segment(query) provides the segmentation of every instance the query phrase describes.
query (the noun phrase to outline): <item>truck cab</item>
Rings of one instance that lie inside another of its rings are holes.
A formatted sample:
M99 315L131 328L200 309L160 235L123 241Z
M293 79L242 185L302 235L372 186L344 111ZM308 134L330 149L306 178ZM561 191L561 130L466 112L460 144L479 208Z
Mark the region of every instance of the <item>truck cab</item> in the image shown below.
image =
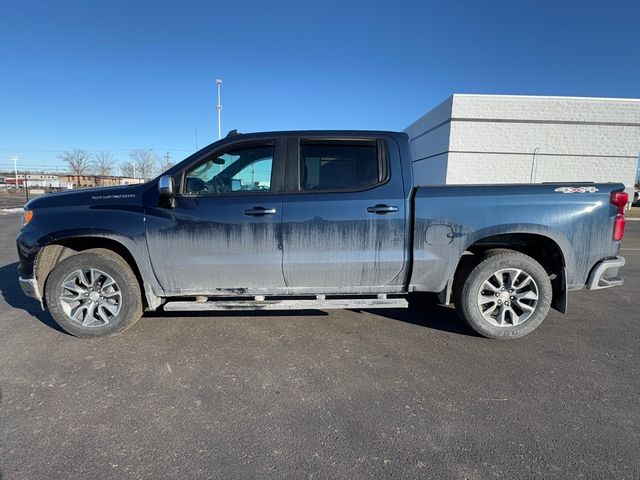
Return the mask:
M146 207L146 235L151 262L160 286L169 295L195 295L228 294L241 290L248 294L324 294L402 291L405 283L409 233L407 217L410 177L406 189L398 143L392 133L321 132L291 133L284 135L238 135L168 173L171 191L169 202L158 197L157 206Z

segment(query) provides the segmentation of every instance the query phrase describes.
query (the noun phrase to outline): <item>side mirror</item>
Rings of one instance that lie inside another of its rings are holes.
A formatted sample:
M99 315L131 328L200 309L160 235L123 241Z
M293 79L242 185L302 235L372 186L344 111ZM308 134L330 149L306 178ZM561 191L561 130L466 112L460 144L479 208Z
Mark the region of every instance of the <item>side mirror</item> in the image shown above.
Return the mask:
M165 175L165 176L160 177L158 184L158 189L160 197L161 204L168 204L173 209L175 205L175 200L173 197L174 193L173 184L173 178L170 176Z

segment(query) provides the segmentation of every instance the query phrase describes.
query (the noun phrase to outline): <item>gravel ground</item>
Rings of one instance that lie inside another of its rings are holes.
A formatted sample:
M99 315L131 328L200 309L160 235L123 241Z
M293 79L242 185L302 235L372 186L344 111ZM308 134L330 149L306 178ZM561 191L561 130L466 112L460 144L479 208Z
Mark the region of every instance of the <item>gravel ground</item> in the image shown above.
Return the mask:
M12 193L0 192L0 209L17 208L22 208L25 202L25 197L23 193L19 194Z

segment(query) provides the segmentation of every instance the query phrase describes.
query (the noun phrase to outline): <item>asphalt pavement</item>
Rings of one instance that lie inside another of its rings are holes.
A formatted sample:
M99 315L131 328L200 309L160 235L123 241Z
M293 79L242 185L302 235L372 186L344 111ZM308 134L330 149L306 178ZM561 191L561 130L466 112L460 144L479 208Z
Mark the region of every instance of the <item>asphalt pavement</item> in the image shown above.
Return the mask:
M464 479L587 478L640 479L640 387L638 343L640 336L640 222L629 222L622 253L627 259L625 286L608 290L571 292L568 316L552 312L538 330L520 340L501 342L477 337L458 320L453 309L436 305L431 299L416 298L407 310L194 314L149 313L124 334L114 338L79 340L60 331L36 302L23 296L17 282L15 240L19 227L19 215L0 216L0 479L17 479L308 478L319 479L403 478Z

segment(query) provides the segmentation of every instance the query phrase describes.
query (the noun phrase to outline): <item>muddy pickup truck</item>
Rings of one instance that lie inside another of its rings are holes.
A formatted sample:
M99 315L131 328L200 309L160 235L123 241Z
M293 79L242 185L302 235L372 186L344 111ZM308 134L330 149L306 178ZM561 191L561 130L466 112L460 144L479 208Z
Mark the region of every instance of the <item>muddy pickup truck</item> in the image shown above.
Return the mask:
M404 133L369 131L294 131L232 135L195 153L154 180L140 185L80 190L37 197L25 206L22 229L17 239L20 282L25 293L37 299L63 329L76 336L89 337L119 333L137 321L145 309L174 311L397 308L406 306L412 292L435 292L443 305L453 302L460 316L481 336L506 339L523 336L536 328L552 308L566 312L568 291L586 288L594 290L623 284L617 270L625 264L619 253L625 223L624 208L628 201L623 184L429 185L429 178L420 178L412 160L408 136Z

